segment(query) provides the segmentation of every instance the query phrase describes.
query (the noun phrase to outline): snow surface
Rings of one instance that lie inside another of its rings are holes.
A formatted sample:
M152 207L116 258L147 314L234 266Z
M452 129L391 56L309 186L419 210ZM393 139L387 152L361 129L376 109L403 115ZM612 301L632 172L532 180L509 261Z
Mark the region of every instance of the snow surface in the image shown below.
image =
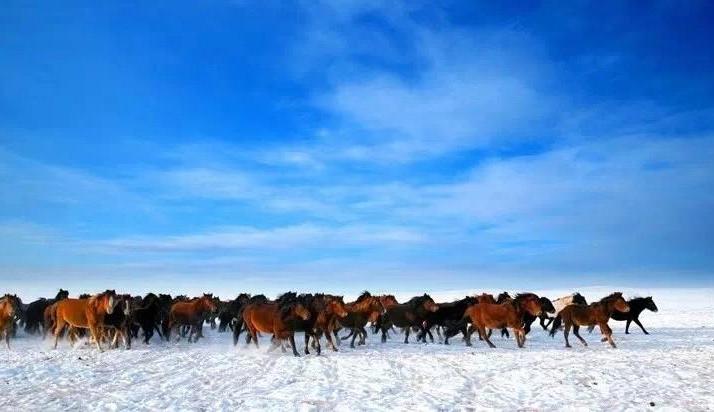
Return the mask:
M585 349L573 338L574 349L565 349L561 333L552 339L535 324L524 349L517 349L513 339L494 338L495 350L476 340L470 349L455 337L451 345L402 343L399 335L382 345L376 335L370 335L367 345L353 350L343 343L339 352L325 350L322 356L293 357L290 353L268 352L268 341L264 336L260 350L240 344L234 349L229 333L219 334L206 327L206 338L197 344L152 341L148 347L136 341L132 350L112 350L100 353L85 344L72 348L64 341L57 350L51 350L51 341L21 334L12 343L12 352L0 346L0 410L251 410L463 410L467 409L580 410L713 410L714 404L714 306L712 289L651 290L660 309L658 313L644 312L641 318L651 335L644 335L633 323L630 335L624 335L624 322L611 321L618 350L599 342L599 332L583 335L591 345ZM606 295L612 288L580 289L590 301ZM469 292L452 291L434 295L439 300L449 300ZM555 298L572 291L550 291L542 294ZM302 335L297 344L302 349Z

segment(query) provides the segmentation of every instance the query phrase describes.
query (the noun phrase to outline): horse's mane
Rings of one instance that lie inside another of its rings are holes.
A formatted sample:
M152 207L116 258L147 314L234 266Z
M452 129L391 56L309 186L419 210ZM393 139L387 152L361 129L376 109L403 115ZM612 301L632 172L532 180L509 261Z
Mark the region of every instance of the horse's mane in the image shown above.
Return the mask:
M609 295L599 300L600 303L605 303L618 298L622 298L622 292L614 292Z
M413 307L416 307L428 300L433 300L429 295L425 293L424 295L420 296L416 296L410 299L409 301L405 302L405 305L409 305Z
M355 303L359 303L366 299L371 298L372 296L370 292L365 290L366 291L363 291L361 295L356 299Z
M250 303L264 303L269 301L269 300L266 296L262 294L257 294L259 295L251 296L248 301Z
M297 293L295 292L289 291L291 292L286 292L282 294L277 297L276 302L281 308L284 307L288 306L292 304L297 303Z

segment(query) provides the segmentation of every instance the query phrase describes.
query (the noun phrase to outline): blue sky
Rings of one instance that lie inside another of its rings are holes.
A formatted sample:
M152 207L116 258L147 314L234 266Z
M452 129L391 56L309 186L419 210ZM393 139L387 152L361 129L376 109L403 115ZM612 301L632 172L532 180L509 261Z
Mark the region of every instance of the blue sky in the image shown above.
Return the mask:
M134 2L99 6L94 2L46 2L40 5L11 1L3 3L0 21L0 274L6 287L49 293L56 288L194 291L207 288L228 295L240 290L273 292L290 288L352 292L364 289L455 289L564 287L604 284L630 286L712 285L714 275L714 3L703 1L619 2L443 2L263 2Z

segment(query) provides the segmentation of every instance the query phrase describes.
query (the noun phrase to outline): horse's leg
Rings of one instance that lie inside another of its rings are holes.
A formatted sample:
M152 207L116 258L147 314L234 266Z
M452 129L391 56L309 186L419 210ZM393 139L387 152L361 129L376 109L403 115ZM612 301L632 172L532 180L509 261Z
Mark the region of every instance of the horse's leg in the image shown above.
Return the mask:
M510 338L510 335L507 329L508 328L502 328L501 331L501 336L506 338Z
M626 324L625 334L629 334L629 328L632 321L632 319L627 319Z
M487 333L485 327L478 327L479 334L480 334L485 342L492 348L496 348L496 347L490 340L490 333ZM491 331L490 329L489 332Z
M547 330L547 325L546 327L545 320L549 317L545 316L540 316L540 324L543 329L543 330Z
M604 335L605 340L607 340L613 348L617 348L612 338L612 332L611 328L606 324L608 323L601 323L600 326L601 333Z
M573 334L581 341L583 345L587 347L588 345L586 341L580 336L579 331L580 326L576 324L573 324Z
M566 344L566 348L571 348L571 345L569 344L569 340L568 338L570 330L572 325L570 320L566 320L564 323L564 337Z
M358 334L355 332L356 328L353 328L351 332L352 336L351 343L350 342L350 347L354 349L355 348L354 343L356 339Z
M638 326L642 329L643 333L648 335L649 334L641 323L638 318L635 318L634 321Z
M365 345L366 343L366 338L368 335L367 330L363 327L361 327L360 330L361 335L360 338L358 345Z
M304 343L305 343L304 347L304 351L306 355L308 355L310 354L308 349L309 343L310 335L307 330L304 333Z
M317 333L313 335L313 344L314 342L316 346L315 348L317 352L317 355L321 355L321 351L320 336L322 334L317 334Z
M332 332L328 329L325 333L325 337L330 347L333 351L338 351L338 350L332 338Z
M56 322L54 334L55 336L54 349L58 348L57 347L59 338L62 333L64 329L64 319L58 317L57 321Z
M428 335L430 339L431 343L434 343L434 337L430 329L423 328ZM424 336L422 336L422 340L426 343L426 337Z
M468 329L466 325L464 325L461 329L461 330L466 346L472 346L471 338L471 334L469 332L468 334Z
M408 340L411 328L412 327L407 327L404 332L405 336L404 341L405 344L408 344L409 342Z
M104 352L101 346L100 341L101 338L99 328L95 325L91 326L90 324L90 336L94 337L95 343L97 347L97 348L100 352Z
M294 337L294 332L291 332L289 336L289 340L294 356L299 357L300 355L297 350L296 347L296 345Z
M4 334L4 339L8 350L11 350L10 345L9 340L10 342L10 337L11 333L10 326L9 326L5 329Z

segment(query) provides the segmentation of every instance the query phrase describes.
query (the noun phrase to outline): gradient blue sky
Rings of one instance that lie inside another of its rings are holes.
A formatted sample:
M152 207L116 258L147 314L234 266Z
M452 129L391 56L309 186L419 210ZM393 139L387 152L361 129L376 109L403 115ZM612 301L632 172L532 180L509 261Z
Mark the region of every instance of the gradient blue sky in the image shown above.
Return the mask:
M595 285L713 285L714 265L714 3L708 1L600 2L430 2L342 1L255 2L239 1L82 3L5 1L0 8L0 276L5 286L52 292L55 288L194 291L207 288L227 295L239 290L272 292L290 288L353 292L364 288L430 290Z

